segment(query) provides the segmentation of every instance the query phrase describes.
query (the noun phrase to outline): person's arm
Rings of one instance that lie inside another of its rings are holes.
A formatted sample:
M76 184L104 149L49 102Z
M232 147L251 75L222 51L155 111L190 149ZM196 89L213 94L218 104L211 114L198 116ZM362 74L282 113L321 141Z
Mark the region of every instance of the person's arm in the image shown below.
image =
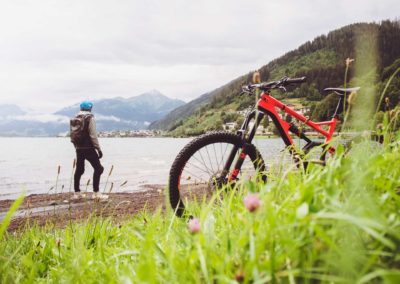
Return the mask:
M97 135L96 126L95 120L92 116L89 121L88 130L91 141L93 145L97 151L101 152L101 150Z

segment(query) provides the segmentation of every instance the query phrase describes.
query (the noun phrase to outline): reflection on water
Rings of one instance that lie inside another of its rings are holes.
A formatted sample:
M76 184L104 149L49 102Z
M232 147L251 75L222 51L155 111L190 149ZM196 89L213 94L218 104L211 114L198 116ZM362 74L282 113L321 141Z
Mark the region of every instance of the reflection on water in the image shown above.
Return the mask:
M57 192L60 192L64 184L63 192L69 191L71 187L72 169L75 152L68 138L0 138L0 199L12 198L25 191L27 194L36 193L46 193L56 184L57 168L61 165L61 172L59 178ZM123 190L128 191L139 190L141 185L150 184L167 184L170 167L177 154L191 139L186 138L104 138L100 140L104 156L101 161L105 169L101 182L100 191L104 188L109 169L114 165L114 170L109 180L107 190L112 181L114 184L113 191ZM274 138L270 139L256 139L255 142L267 164L276 159L281 159L284 145L280 139ZM86 169L82 179L81 189L85 190L88 179L92 179L93 170L87 162ZM125 181L129 182L121 189L120 185ZM56 191L54 187L50 192ZM90 185L88 191L92 190Z

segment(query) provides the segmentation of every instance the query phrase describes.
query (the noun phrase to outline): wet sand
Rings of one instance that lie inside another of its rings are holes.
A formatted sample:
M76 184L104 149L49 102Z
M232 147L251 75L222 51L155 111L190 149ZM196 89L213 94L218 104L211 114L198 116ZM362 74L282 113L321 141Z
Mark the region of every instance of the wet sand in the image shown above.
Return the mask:
M14 214L8 230L13 231L22 229L29 225L36 224L40 226L50 225L61 228L66 226L70 221L77 222L88 219L91 216L111 217L118 221L128 218L145 209L151 211L160 208L164 210L166 205L166 194L165 186L159 185L146 185L143 191L124 193L113 193L109 194L109 199L104 201L94 200L91 197L92 193L88 193L86 198L82 198L77 200L71 200L72 193L48 194L33 194L26 197L21 205ZM14 200L0 200L0 222L3 220Z

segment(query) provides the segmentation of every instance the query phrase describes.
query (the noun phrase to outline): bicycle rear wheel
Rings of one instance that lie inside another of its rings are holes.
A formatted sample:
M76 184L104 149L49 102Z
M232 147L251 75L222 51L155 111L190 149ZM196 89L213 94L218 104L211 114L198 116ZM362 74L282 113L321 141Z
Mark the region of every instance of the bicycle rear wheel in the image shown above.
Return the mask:
M213 132L198 137L185 146L178 155L173 163L170 171L169 188L169 192L170 204L175 211L177 216L181 217L184 213L188 203L192 202L201 201L205 197L210 197L218 189L228 184L228 176L234 166L238 156L245 143L240 136L226 132ZM250 179L259 174L259 178L265 182L266 181L265 168L264 162L260 154L254 145L250 144L247 148L246 158L235 181L239 179ZM223 171L225 165L231 152L234 152L235 158L231 164L227 172Z

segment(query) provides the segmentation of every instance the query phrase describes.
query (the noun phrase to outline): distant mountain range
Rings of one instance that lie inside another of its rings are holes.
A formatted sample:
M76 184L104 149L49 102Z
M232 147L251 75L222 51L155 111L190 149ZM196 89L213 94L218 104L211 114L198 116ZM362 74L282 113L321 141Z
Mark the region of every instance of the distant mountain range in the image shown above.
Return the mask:
M180 106L176 108L169 113L161 119L153 122L149 125L149 129L162 129L166 130L170 124L175 122L177 119L186 117L190 115L198 108L208 103L210 97L212 97L215 91L214 91L202 95L186 104Z
M119 97L107 99L95 100L94 105L93 112L96 118L97 127L98 131L125 130L132 130L145 129L154 121L161 119L174 109L186 103L180 100L168 98L155 89L141 95L129 98L125 98ZM55 136L69 131L69 119L79 112L79 103L66 107L52 114L29 114L16 105L0 105L0 136Z

